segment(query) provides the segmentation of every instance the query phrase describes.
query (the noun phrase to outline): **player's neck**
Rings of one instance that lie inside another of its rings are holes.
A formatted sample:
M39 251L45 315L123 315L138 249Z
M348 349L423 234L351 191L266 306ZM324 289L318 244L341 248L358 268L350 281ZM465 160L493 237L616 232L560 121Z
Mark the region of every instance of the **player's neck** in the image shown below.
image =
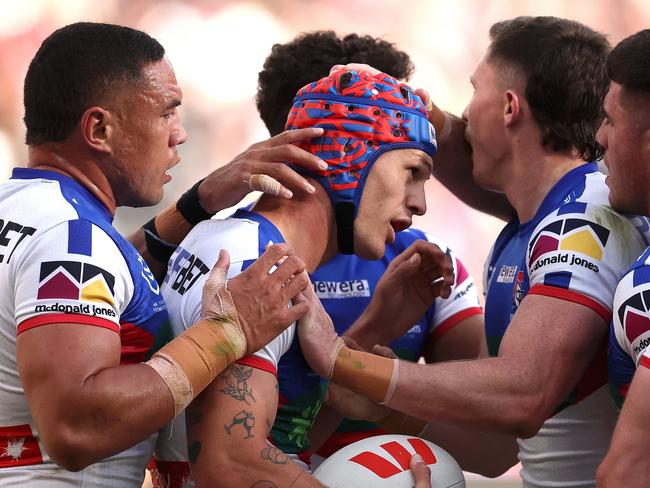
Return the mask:
M539 147L537 151L526 150L521 152L515 151L513 155L512 168L512 174L505 186L505 193L516 211L520 222L526 222L534 217L546 196L555 184L570 171L585 163L570 153L560 153L547 151L544 147Z
M294 251L305 263L308 271L312 272L320 265L332 258L337 252L336 226L334 214L330 199L320 184L311 181L317 191L313 194L309 195L296 192L291 200L282 199L264 195L255 206L254 210L268 219L278 228L288 244L292 246Z
M92 158L85 157L82 153L77 151L66 144L48 143L38 146L29 146L28 151L28 167L56 172L67 176L75 180L83 186L99 200L108 210L111 215L115 215L116 205L115 197L108 180L98 166L92 162Z

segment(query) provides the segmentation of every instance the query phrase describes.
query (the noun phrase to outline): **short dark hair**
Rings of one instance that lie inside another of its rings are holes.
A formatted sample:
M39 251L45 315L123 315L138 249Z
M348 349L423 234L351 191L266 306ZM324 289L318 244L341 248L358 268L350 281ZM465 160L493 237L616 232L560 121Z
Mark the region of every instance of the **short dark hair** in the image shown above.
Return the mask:
M641 92L647 95L650 94L650 29L644 29L622 40L610 53L607 60L607 72L610 79L615 82L621 85L627 90L634 92Z
M98 23L74 23L57 30L45 40L31 62L26 75L24 86L25 125L27 130L26 142L29 146L64 140L70 135L86 109L104 99L111 90L142 81L144 67L163 58L165 51L160 43L145 33L128 27Z
M603 119L602 104L609 85L606 69L606 60L610 46L605 36L577 22L553 17L519 17L496 23L490 29L491 44L488 53L490 61L503 61L522 73L526 81L525 97L542 132L542 144L557 152L575 149L581 158L587 161L594 161L602 157L604 149L596 142L595 135Z
M397 49L395 45L380 38L376 38L366 35L349 34L342 38L332 31L316 31L301 34L289 43L274 45L259 74L256 104L261 117L271 134L275 135L283 131L296 92L307 84L327 76L332 66L336 64L361 63L368 64L398 79L407 80L413 72L414 68L409 56L404 52Z

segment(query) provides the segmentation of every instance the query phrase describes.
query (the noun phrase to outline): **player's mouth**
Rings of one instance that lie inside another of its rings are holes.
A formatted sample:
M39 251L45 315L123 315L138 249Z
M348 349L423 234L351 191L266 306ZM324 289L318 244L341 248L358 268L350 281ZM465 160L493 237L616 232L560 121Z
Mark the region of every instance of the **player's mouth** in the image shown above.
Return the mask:
M395 219L390 222L390 224L393 229L395 233L405 230L411 226L411 220L409 219Z

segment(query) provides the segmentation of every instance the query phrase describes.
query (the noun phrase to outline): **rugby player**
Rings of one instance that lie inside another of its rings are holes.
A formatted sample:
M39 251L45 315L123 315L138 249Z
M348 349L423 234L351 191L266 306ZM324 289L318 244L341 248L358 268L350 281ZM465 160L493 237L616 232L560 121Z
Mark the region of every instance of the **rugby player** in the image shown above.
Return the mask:
M646 455L650 442L649 414L646 402L650 385L650 361L649 354L650 320L648 316L648 291L650 287L650 248L647 248L628 270L617 286L610 332L609 357L609 375L611 391L617 404L622 410L613 435L610 449L598 471L598 487L646 487L650 478L650 464ZM607 66L611 83L604 103L605 117L596 138L605 149L604 161L609 169L607 183L610 189L610 201L613 207L626 212L650 215L650 198L648 187L650 164L650 71L646 58L650 43L650 30L645 29L623 40L609 54Z
M177 111L183 97L162 45L141 31L109 24L79 23L60 28L46 39L30 64L25 81L25 121L27 129L28 168L15 168L11 180L0 186L0 276L3 298L0 308L0 350L3 358L0 373L0 485L5 486L55 487L108 486L140 487L156 433L229 363L263 346L307 310L307 306L286 307L286 302L308 285L303 264L287 246L273 246L256 265L223 288L228 255L222 255L202 304L205 310L186 334L157 351L171 338L166 308L153 273L137 250L111 226L116 206L148 206L161 200L164 184L171 180L167 170L179 162L177 147L187 139ZM148 240L142 231L133 239L149 250L152 235L163 246L148 256L154 260L175 246L159 237L157 230L173 229L174 238L181 237L199 220L209 217L218 206L249 191L239 182L222 197L211 193L221 187L219 172L196 185L150 227ZM317 128L282 135L246 152L227 167L230 175L239 176L266 168L279 168L285 158L315 168L319 159L290 143L321 133ZM294 175L291 186L307 184L304 178ZM276 265L279 272L269 277L268 271Z
M296 96L287 124L288 128L325 126L325 135L310 141L309 149L329 163L328 170L307 175L318 183L316 192L310 199L272 200L264 197L250 210L239 210L229 219L199 224L181 244L171 260L163 291L170 308L171 321L180 332L200 311L201 277L189 283L181 274L189 262L213 263L217 258L216 248L227 248L234 259L229 274L234 275L249 265L269 242L288 242L304 260L308 271L312 271L340 251L357 254L367 259L378 259L384 255L386 243L395 242L395 232L409 226L413 215L421 215L425 212L424 184L431 172L431 158L435 152L435 139L420 99L405 85L382 73L375 75L341 71L304 87ZM320 486L304 469L297 455L291 458L267 439L279 403L283 402L283 393L278 391L277 371L279 358L288 350L298 347L291 328L257 353L240 361L224 372L186 412L188 454L192 465L192 473L198 486L241 486L268 481L280 486ZM447 297L451 283L451 263L442 250L416 241L402 257L402 263L420 264L421 273L434 294L444 286ZM302 388L305 367L289 379L297 389ZM173 438L183 438L182 428L174 427ZM296 436L304 436L302 422L297 422ZM431 286L431 280L442 274L445 281ZM321 390L320 381L312 371L311 376ZM318 402L311 407L317 412Z
M524 487L595 486L596 468L607 450L616 414L606 387L606 333L615 287L627 268L646 245L645 226L610 209L605 179L593 162L603 154L594 137L602 119L602 101L608 85L605 63L609 46L604 36L576 22L549 17L521 17L492 25L490 46L471 77L475 92L463 115L467 123L466 136L472 148L472 166L466 160L457 166L452 153L437 161L433 171L448 174L472 167L474 180L480 186L503 193L516 214L500 234L487 262L486 330L490 359L420 365L353 351L341 343L313 294L311 320L301 320L299 332L302 351L314 370L337 383L409 415L431 421L431 432L447 433L447 439L465 449L480 445L483 439L472 431L487 431L486 447L498 452L498 444L489 441L489 432L518 437ZM466 185L455 189L460 196L473 187ZM461 460L447 442L438 442ZM447 117L435 111L430 118L443 120ZM444 428L441 422L458 426L458 430Z
M416 361L423 356L427 362L473 358L478 356L483 340L482 312L474 283L461 262L444 243L417 229L410 228L396 234L395 242L387 245L383 258L375 261L364 260L354 255L338 254L310 274L315 291L340 334L344 333L369 350L376 344L389 345L401 358ZM259 113L271 135L282 132L296 92L310 81L326 76L334 64L366 63L398 79L408 79L414 68L408 55L383 39L353 34L340 37L332 31L316 31L302 34L288 43L274 45L259 75L256 101ZM329 440L329 433L343 419L330 409L320 407L323 400L323 383L311 375L298 348L294 347L279 360L278 381L282 399L270 436L274 445L287 454L294 454L308 462L310 452L327 439L318 453L326 457L349 443L386 432L377 425L346 420ZM455 280L450 297L445 299L426 294L427 288L416 284L409 276L396 276L391 261L418 239L432 241L452 256ZM378 281L385 274L382 284L378 289ZM311 430L317 411L319 416Z

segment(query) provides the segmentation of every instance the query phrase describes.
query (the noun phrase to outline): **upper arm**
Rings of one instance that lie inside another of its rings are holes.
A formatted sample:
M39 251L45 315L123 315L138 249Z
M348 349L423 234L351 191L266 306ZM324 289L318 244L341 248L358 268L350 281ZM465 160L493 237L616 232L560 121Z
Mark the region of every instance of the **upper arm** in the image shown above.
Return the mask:
M99 370L120 364L120 315L131 297L133 287L125 260L110 237L104 231L87 221L80 220L62 223L41 235L36 245L26 249L17 262L15 277L15 318L17 326L16 357L22 384L36 420L64 408L71 398L70 393ZM41 422L40 427L46 427L47 422Z

